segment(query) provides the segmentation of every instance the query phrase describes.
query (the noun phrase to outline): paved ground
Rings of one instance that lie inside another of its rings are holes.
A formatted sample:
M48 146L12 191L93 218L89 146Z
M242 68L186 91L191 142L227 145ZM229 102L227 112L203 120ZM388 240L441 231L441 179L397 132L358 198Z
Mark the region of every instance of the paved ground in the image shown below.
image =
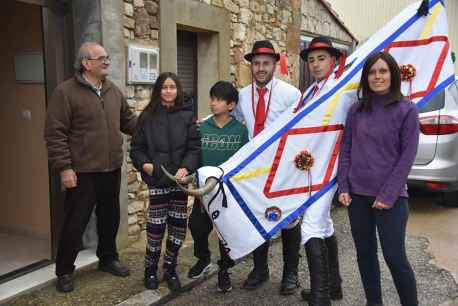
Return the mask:
M281 246L278 242L273 244L270 254L271 280L261 288L253 292L249 292L240 288L251 267L251 259L243 262L233 269L232 276L234 288L233 292L223 295L216 293L216 276L189 292L184 294L170 302L166 305L237 305L305 305L298 295L283 297L278 294L281 277ZM409 258L417 276L419 299L421 305L429 306L440 305L446 302L451 306L454 299L458 303L458 287L450 273L431 264L432 257L428 252L428 241L424 238L409 236L407 242ZM344 281L343 285L344 295L344 301L334 302L333 305L365 305L364 295L360 283L359 276L355 260L355 255L346 212L344 208L334 210L333 217L335 221L339 244L342 274ZM391 277L381 257L383 287L385 306L399 305L397 294L392 282ZM304 287L308 285L308 273L304 258L302 256L300 278Z
M435 264L451 272L454 277L456 282L458 282L458 208L445 207L434 204L440 199L437 195L416 190L412 194L410 209L410 217L407 230L410 235L426 237L429 242L428 251L433 255Z
M109 274L97 271L96 265L77 272L75 278L75 290L67 294L60 293L56 291L53 283L27 294L22 295L2 305L15 306L95 306L116 305L144 291L143 281L144 269L145 239L144 234L138 242L128 248L121 251L120 254L121 260L129 266L131 274L129 277L125 278L116 277ZM189 282L185 277L186 273L195 261L193 254L192 241L191 235L188 233L184 246L180 252L179 265L177 271L182 275L183 283ZM140 305L149 305L153 301L152 297L158 298L169 295L169 291L166 287L165 283L161 283L159 289L152 294L148 295L148 302ZM215 235L212 239L211 248L217 249L217 240Z
M458 247L457 239L458 231L456 223L458 216L458 209L448 209L432 205L435 199L422 195L412 199L407 244L409 257L417 276L420 305L429 306L458 306L458 286L449 270L456 275L457 252L454 248ZM77 273L76 290L69 294L56 293L53 284L7 303L13 306L51 306L116 305L143 291L143 276L144 242L140 240L136 245L121 252L121 258L131 267L131 276L127 278L118 278L91 268ZM276 242L272 245L270 255L271 281L255 292L247 292L240 288L251 267L251 258L248 258L237 265L232 271L234 291L225 295L216 294L216 277L214 276L189 291L184 293L172 300L167 299L169 305L304 305L299 296L282 297L277 294L281 276L281 244ZM344 300L332 305L364 305L363 294L355 261L355 255L345 208L338 208L333 211L339 242L342 274L344 279ZM385 305L390 306L399 305L397 295L391 281L391 277L381 258ZM192 242L189 236L180 256L179 271L183 276L194 262L192 254ZM158 291L148 291L144 303L128 305L148 305L155 300L150 297L167 294L167 290L162 283ZM303 286L308 286L308 273L304 256L301 260L300 278ZM213 238L213 246L216 247L216 240Z

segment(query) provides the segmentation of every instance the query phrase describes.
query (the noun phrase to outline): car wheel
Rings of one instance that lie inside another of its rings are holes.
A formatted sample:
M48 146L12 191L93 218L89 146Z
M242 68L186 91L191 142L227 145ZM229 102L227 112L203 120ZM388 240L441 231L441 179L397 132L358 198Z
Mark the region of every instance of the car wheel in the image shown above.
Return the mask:
M456 192L443 192L441 196L441 202L440 204L447 207L457 207L458 209L458 191L454 191Z

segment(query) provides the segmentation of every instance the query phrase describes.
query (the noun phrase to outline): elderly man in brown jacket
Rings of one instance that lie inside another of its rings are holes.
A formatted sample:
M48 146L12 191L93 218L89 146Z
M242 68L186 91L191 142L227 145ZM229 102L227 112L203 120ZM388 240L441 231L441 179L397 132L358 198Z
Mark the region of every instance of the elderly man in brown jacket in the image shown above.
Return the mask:
M73 280L74 262L80 249L82 236L94 207L97 218L97 230L99 238L97 253L99 260L99 269L117 276L129 276L129 269L119 262L116 244L116 239L120 218L119 195L123 152L122 148L123 138L121 132L132 135L136 124L136 117L130 110L122 93L114 84L106 78L111 61L104 48L97 43L87 42L80 47L77 57L76 65L78 70L72 78L62 83L55 89L48 107L45 131L49 159L60 174L61 182L66 189L65 198L65 215L56 258L57 291L68 292L73 291Z

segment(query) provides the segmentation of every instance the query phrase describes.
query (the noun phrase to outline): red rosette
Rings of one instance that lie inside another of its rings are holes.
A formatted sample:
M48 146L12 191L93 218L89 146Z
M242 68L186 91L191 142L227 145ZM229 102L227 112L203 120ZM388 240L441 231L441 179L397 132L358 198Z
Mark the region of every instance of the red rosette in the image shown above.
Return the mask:
M401 80L404 81L411 81L416 75L416 68L411 64L402 64L401 66L400 64Z
M314 158L310 152L306 150L302 150L301 152L296 155L294 161L295 165L299 170L308 171L313 167L314 163Z

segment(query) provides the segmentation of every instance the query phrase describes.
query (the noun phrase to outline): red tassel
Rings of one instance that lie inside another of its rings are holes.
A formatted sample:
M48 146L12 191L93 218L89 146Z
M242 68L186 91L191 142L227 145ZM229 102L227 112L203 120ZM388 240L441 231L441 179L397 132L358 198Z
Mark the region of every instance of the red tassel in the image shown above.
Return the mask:
M412 101L412 79L410 79L409 82L409 89L408 96L410 101Z
M280 73L285 76L288 75L288 70L287 57L285 53L282 53L280 56Z
M345 68L346 56L344 52L341 52L339 60L339 66L337 72L335 74L335 79L338 79L343 73Z

